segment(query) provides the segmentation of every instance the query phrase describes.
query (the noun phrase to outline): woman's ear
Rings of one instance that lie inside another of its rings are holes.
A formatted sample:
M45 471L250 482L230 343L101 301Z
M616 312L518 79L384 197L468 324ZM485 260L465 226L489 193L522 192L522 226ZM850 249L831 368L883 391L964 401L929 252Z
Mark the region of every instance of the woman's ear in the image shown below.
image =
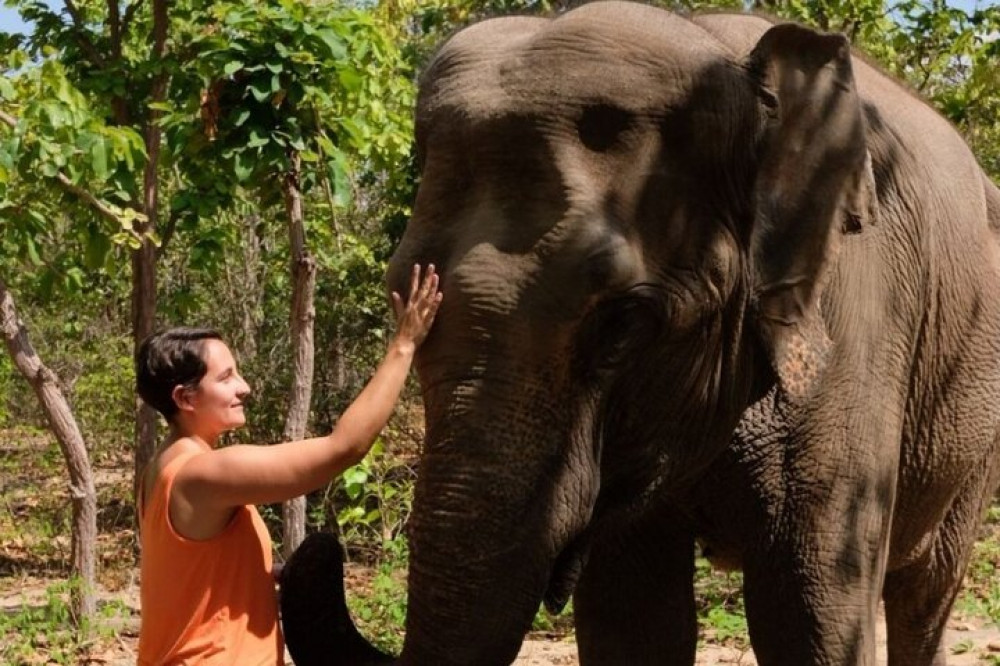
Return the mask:
M852 206L859 173L864 171L866 151L864 118L854 82L849 43L842 35L825 35L791 24L772 27L761 37L745 65L758 86L762 131L754 193L755 215L750 246L758 327L783 387L794 399L807 396L825 367L830 345L819 311L819 295L836 249L846 209Z
M193 411L194 406L191 400L191 395L192 391L189 388L182 385L176 385L172 391L171 396L173 401L180 411Z

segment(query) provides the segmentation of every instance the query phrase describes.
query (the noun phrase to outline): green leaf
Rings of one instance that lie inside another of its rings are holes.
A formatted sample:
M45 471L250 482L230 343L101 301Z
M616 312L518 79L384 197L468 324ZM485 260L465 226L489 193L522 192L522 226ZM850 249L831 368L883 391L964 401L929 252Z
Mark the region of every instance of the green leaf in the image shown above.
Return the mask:
M333 30L329 28L324 28L316 30L315 34L327 48L327 54L331 59L339 61L347 58L347 49L340 36Z
M107 151L107 147L103 137L98 137L93 143L90 150L91 158L91 166L96 177L100 180L106 180L110 173L108 168Z
M69 290L82 290L83 286L83 272L77 267L71 267L66 271L65 278L65 287Z
M247 146L249 148L258 148L267 145L270 140L268 136L261 136L256 129L251 131L251 136Z
M61 128L68 124L69 119L68 115L62 105L51 102L45 102L40 106L43 112L48 121L50 128L57 129Z
M364 81L361 75L355 69L345 69L338 71L338 80L345 91L351 94L355 94L362 89Z
M244 152L239 152L234 155L234 172L237 182L243 183L249 180L253 173L253 159Z
M271 93L270 87L266 88L263 86L267 85L260 82L256 82L248 86L249 91L255 100L259 102L264 102L270 97Z
M245 67L244 63L239 61L230 61L224 66L223 71L225 76L230 76Z
M336 152L336 147L326 134L325 132L319 134L317 138L318 143L321 150L325 155L332 155Z
M97 270L104 266L108 254L113 246L107 236L97 231L97 229L91 229L88 233L84 261L85 267L89 270Z
M327 173L334 195L334 205L341 207L346 207L350 202L352 197L350 183L349 167L342 151L334 151L329 157L327 164Z
M35 266L41 266L43 263L39 255L37 247L33 239L29 236L25 238L25 248L29 261Z
M0 97L11 100L15 98L16 94L13 86L6 76L0 76Z

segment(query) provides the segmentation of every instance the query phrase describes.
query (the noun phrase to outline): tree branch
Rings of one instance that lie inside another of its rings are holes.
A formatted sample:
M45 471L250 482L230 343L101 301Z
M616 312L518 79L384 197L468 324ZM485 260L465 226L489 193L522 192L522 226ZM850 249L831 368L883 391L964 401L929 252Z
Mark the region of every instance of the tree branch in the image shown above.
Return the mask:
M137 11L143 4L143 0L136 0L127 7L121 25L121 34L123 39L127 35L131 25L131 23Z
M108 25L110 34L112 53L115 60L120 61L122 53L121 22L118 0L107 0L108 16Z
M90 192L75 184L66 176L60 172L56 176L58 182L68 191L83 200L96 210L102 216L118 225L122 225L122 220L118 214L106 204L96 197Z
M99 52L87 34L84 22L78 8L72 0L65 0L65 6L72 19L74 27L76 28L76 35L81 47L93 61L95 65L105 67L106 63L105 59Z
M160 110L150 109L144 128L144 137L147 155L147 161L144 172L143 203L143 211L147 217L146 222L136 225L136 230L143 234L147 229L156 231L158 222L158 183L157 174L162 137L162 129L158 122L162 114ZM153 0L153 40L151 61L157 69L152 84L150 102L154 104L162 103L165 99L169 82L169 75L164 63L166 48L168 21L167 0Z
M160 244L157 250L157 256L162 255L165 251L176 230L176 226L179 220L180 214L178 211L172 211L164 226L163 231L160 235Z

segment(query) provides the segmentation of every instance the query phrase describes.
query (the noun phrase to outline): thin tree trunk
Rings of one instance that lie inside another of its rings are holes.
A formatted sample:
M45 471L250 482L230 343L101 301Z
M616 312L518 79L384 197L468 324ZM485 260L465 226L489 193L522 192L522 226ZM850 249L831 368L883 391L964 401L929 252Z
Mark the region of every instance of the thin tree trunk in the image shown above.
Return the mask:
M244 253L239 279L241 292L235 300L239 303L241 322L241 339L240 350L244 363L257 355L257 338L260 321L259 314L262 294L261 283L258 277L261 266L261 240L259 234L260 219L257 213L251 213L244 218L242 230Z
M140 343L153 332L155 324L156 300L156 263L155 248L148 238L143 240L142 246L132 254L133 281L132 286L132 322L133 336L136 353ZM137 490L139 480L155 449L157 425L157 413L137 397L136 404L135 454L133 490Z
M97 506L95 485L86 447L69 405L62 393L56 375L42 363L29 341L27 331L17 315L13 298L0 278L0 322L8 351L16 367L32 386L46 415L53 433L58 442L68 468L73 517L71 542L72 558L72 573L79 578L79 587L74 587L72 605L77 626L86 626L94 616L96 610L95 587L95 557L97 530Z
M293 291L290 316L290 333L293 355L293 369L288 411L283 437L287 441L305 437L309 417L314 367L314 297L316 277L316 265L306 246L300 185L300 159L298 153L292 153L290 169L283 184L289 234ZM283 509L284 538L282 551L285 557L289 557L305 537L305 496L284 502Z
M157 230L158 216L158 171L162 132L159 125L160 111L150 110L145 127L144 138L148 157L144 172L142 209L147 220L136 224L136 231L143 235L140 247L132 253L132 321L135 350L154 329L157 303L156 280L157 248L145 233ZM155 449L157 420L155 411L137 399L135 442L135 459L133 489L137 490L139 480ZM153 0L153 45L150 62L161 64L166 51L167 25L167 0ZM165 69L154 78L150 102L160 103L165 99L168 81Z

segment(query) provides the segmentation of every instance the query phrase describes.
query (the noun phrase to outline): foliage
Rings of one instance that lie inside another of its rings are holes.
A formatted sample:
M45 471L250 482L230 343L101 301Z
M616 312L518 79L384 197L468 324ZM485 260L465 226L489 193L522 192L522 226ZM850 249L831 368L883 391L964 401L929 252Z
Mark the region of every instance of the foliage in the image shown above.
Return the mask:
M279 200L279 175L289 172L291 152L296 152L309 167L301 186L304 192L321 182L330 185L331 204L344 207L351 199L350 172L361 164L383 169L408 151L412 133L408 111L413 92L397 49L369 13L333 5L287 2L232 2L212 4L203 19L207 26L191 44L200 55L197 68L203 87L199 100L189 99L184 106L165 108L164 124L172 129L171 142L192 165L188 174L196 193L226 190L239 185L260 191L266 203ZM175 209L199 204L192 195L182 195L174 200Z
M66 67L51 57L28 67L21 52L7 55L8 66L18 66L14 75L0 79L0 109L15 126L0 122L0 265L30 270L33 280L31 284L44 297L58 290L81 295L88 287L113 271L110 260L114 243L124 244L138 241L132 230L133 221L142 217L129 204L130 172L140 168L146 159L142 139L132 129L108 126L92 104L68 78ZM78 195L85 190L107 214L94 214L92 205ZM21 290L24 285L15 274L11 287Z
M742 574L738 572L732 573L715 571L705 558L699 556L696 560L696 606L703 640L744 648L749 646L746 621L746 613L742 596Z
M363 594L348 592L348 606L362 633L372 638L373 644L386 652L398 654L402 648L407 604L405 576L406 562L408 558L408 547L404 537L399 538L385 545L385 559L377 567L374 575Z
M12 402L12 398L15 394L13 386L17 385L20 378L9 355L0 355L0 429L6 429L10 427L12 419L11 414Z
M362 462L346 471L340 480L348 501L336 516L343 535L349 542L357 544L374 542L385 548L399 537L412 509L413 480L415 476L414 468L398 458L387 456L383 441L377 440L370 453Z
M573 619L573 607L572 598L559 613L553 613L547 610L543 603L538 609L532 623L532 631L541 632L551 635L569 636L574 632Z
M900 27L895 36L894 45L902 65L896 68L950 120L960 129L988 172L996 178L1000 177L1000 69L995 65L1000 59L1000 5L985 6L970 13L947 7L942 0L934 0L930 4L910 0L899 5Z
M44 598L35 603L25 602L13 612L0 612L0 662L12 664L68 664L89 663L88 656L114 635L120 619L130 613L120 601L103 604L99 607L97 616L79 631L71 629L77 625L70 600L75 586L79 585L78 581L71 579L52 584L45 591Z
M1000 569L1000 506L994 505L988 512L986 524L981 528L980 538L974 546L972 558L966 573L965 583L956 603L956 608L966 614L989 618L995 624L1000 626L1000 584L997 574Z

